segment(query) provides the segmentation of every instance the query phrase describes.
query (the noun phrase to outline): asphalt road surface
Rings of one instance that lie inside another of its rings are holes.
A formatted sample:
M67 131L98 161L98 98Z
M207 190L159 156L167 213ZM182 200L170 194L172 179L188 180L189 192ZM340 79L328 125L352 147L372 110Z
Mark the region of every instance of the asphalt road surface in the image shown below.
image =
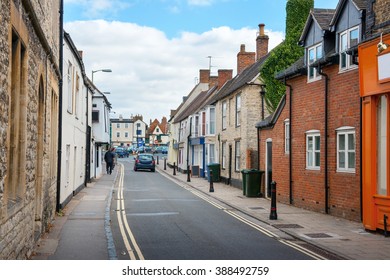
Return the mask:
M133 157L119 161L118 165L121 170L118 180L120 185L114 192L111 208L112 233L118 259L173 260L306 260L313 259L313 255L307 254L298 250L265 231L259 226L251 226L236 210L227 208L209 200L206 195L194 191L184 185L179 185L158 172L142 171L133 171Z

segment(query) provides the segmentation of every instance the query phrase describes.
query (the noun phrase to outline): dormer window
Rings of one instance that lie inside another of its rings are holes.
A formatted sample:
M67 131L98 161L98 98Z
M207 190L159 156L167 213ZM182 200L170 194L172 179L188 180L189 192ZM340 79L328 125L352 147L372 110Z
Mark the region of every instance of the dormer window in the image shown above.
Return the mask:
M308 82L316 81L317 80L321 79L321 77L318 73L317 69L313 67L309 66L311 65L316 61L322 58L322 44L318 44L314 46L307 49L309 50L307 52L308 56L308 60L307 58L308 64Z
M339 39L340 71L344 71L352 68L356 68L357 66L356 65L352 63L352 56L347 54L346 51L350 48L356 46L359 42L359 29L358 27L354 27L343 32L339 34Z

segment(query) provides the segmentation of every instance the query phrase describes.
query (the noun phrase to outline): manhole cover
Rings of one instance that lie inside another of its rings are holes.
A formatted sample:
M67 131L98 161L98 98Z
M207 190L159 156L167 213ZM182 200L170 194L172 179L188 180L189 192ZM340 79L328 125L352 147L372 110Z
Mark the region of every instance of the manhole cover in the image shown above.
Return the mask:
M248 207L249 209L254 210L265 209L262 207Z
M325 233L311 233L307 234L304 234L307 236L311 238L332 238L334 237L330 235Z
M303 227L297 224L274 224L273 226L277 228L303 228Z

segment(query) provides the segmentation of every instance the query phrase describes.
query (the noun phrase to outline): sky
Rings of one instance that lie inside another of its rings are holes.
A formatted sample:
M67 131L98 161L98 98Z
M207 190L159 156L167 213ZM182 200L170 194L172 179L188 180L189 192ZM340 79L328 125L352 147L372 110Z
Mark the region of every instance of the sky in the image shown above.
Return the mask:
M260 23L265 24L265 32L269 37L269 51L281 42L285 37L286 0L107 0L64 0L64 29L71 37L77 49L83 51L83 60L87 75L91 80L93 71L110 68L112 72L96 71L93 75L93 82L101 92L111 92L106 95L112 105L111 116L116 118L120 115L127 119L134 115L143 115L146 124L155 119L161 120L165 115L169 120L171 109L176 109L198 82L200 69L210 69L213 75L217 74L218 69L233 69L233 76L236 75L237 54L244 43L247 51L255 52L255 43ZM315 8L336 9L338 0L315 0Z

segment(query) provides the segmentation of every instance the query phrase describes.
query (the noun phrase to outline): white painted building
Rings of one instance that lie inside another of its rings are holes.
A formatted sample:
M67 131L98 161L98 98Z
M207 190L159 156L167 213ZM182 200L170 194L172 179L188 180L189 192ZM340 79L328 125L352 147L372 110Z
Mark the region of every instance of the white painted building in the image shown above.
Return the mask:
M65 32L63 54L64 52L63 65L63 71L64 75L63 82L62 122L61 169L61 182L59 202L62 208L67 204L74 194L84 187L87 180L86 150L87 142L87 129L88 125L87 120L87 106L88 82L86 79L84 67L81 55L77 50L68 33Z
M103 175L103 172L105 172L105 168L103 168L104 160L104 154L110 146L110 120L109 116L111 105L108 100L106 96L95 87L92 97L92 150L93 148L92 157L92 165L91 163L92 171L92 177L98 178Z

